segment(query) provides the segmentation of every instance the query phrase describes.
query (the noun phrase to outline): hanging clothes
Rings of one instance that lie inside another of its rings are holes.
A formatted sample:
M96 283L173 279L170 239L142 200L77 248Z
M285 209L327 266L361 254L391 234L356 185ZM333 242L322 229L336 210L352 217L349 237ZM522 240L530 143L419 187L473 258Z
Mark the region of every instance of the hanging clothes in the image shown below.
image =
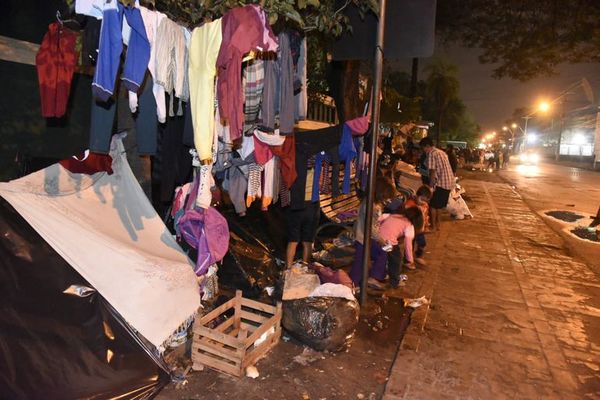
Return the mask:
M92 17L85 17L84 28L82 36L82 53L81 62L83 66L95 66L97 61L98 53L99 40L102 21L99 19Z
M307 181L308 160L312 156L321 151L327 151L340 144L342 129L341 125L333 126L317 130L301 132L295 133L295 143L296 151L295 166L297 177L290 189L290 205L292 209L303 209L305 205L305 201ZM339 180L339 176L332 176L332 180ZM312 183L310 187L312 190Z
M327 151L322 151L316 154L315 161L315 169L313 181L311 201L315 202L319 200L321 189L321 181L325 181L330 182L331 191L334 198L335 197L339 196L339 173L340 159L338 155L338 145L336 145ZM327 174L329 168L325 166L331 166L331 178Z
M294 136L283 136L276 134L267 133L257 129L254 132L254 148L256 160L258 164L263 165L269 161L274 156L278 156L280 159L281 174L287 187L291 187L297 177L295 166L296 153Z
M243 106L244 100L242 94L241 67L243 55L254 49L272 50L273 45L272 41L265 42L265 38L274 37L262 9L255 5L247 5L247 6L235 8L226 13L222 18L222 41L217 60L217 67L219 71L219 79L217 89L220 115L229 122L231 139L236 141L242 134L244 113Z
M238 150L232 153L233 156L230 161L230 166L226 171L223 183L223 187L228 193L237 214L241 216L245 215L247 209L245 196L248 185L248 165L254 162L254 158L250 156L247 161L240 157Z
M190 44L189 59L189 85L191 108L194 136L194 145L198 152L198 157L202 160L211 159L214 130L214 103L215 99L214 82L216 74L216 64L222 40L222 19L217 19L193 30Z
M146 74L150 57L150 45L140 10L134 7L124 7L123 12L126 20L131 29L129 37L127 41L127 54L123 65L122 80L124 85L129 91L137 93L138 92Z
M155 111L156 109L156 103L152 91L152 77L147 73L145 80L141 87L140 102L140 110L134 116L138 153L142 155L155 155L157 146L158 124ZM115 118L117 109L117 102L112 100L104 103L98 102L92 97L90 129L90 142L89 147L91 151L101 153L108 153L110 149L110 145L112 134L116 132L115 128L119 126L119 121ZM120 124L122 128L129 128L129 124L125 125Z
M171 96L169 111L169 116L174 116L174 97L187 102L189 99L189 87L185 84L187 81L188 59L186 41L184 29L174 22L165 17L160 24L157 31L157 38L155 42L157 60L156 83L162 86L164 91ZM181 106L178 110L182 110ZM175 96L172 96L174 91Z
M302 38L299 51L298 60L295 65L294 98L295 103L294 116L296 121L306 120L307 116L308 103L307 80L307 43L306 38Z
M105 102L113 95L117 73L121 62L121 54L123 50L123 15L130 29L130 36L125 38L127 46L127 53L123 67L122 81L125 86L132 92L138 91L146 74L150 57L150 45L140 10L134 7L123 7L117 0L104 5L97 64L92 85L92 91L98 100Z
M85 15L99 19L103 19L103 8L105 0L75 0L75 13Z
M262 194L261 210L266 211L271 204L277 200L274 198L279 188L278 187L279 178L276 174L276 171L279 169L277 157L273 157L264 166L264 182ZM277 184L274 183L277 181Z
M263 93L264 83L264 64L263 60L257 59L249 61L244 70L244 131L245 135L248 131L252 131L259 119L259 115Z
M112 1L104 4L102 24L101 28L99 46L99 52L92 85L92 91L95 98L105 103L113 94L115 87L116 76L120 65L120 59L123 48L122 35L123 6L117 1Z
M342 189L342 193L346 194L350 193L350 184L351 170L352 164L357 155L357 151L355 147L352 135L352 131L348 125L344 123L341 141L339 147L339 155L340 159L345 165L344 175Z
M36 57L36 65L39 83L42 115L44 117L62 117L66 113L70 91L72 79L77 59L77 54L75 46L78 34L65 28L60 24L56 22L49 25L48 30L44 37Z
M262 187L261 174L264 168L260 165L253 163L248 166L248 183L246 201L246 206L248 207L257 199L261 197L262 193Z
M261 111L262 126L272 130L279 129L282 135L288 135L293 133L294 123L294 104L293 83L294 79L293 72L293 64L289 36L287 33L281 33L278 37L280 43L278 53L277 59L269 59L265 60L265 78L263 96Z
M166 18L165 14L141 6L139 7L146 31L148 40L150 44L150 56L148 64L148 69L153 79L152 90L156 105L156 110L155 112L160 123L164 123L166 120L166 101L165 92L163 87L154 81L156 78L157 59L156 58L157 45L156 47L157 31L162 20ZM130 91L129 96L130 107L133 113L137 108L137 94Z

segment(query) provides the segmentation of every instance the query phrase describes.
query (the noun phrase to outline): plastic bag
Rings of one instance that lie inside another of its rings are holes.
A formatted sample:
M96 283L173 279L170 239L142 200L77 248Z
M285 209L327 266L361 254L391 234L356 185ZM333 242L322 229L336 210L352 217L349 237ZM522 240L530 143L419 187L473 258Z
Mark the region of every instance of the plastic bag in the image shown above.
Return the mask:
M301 299L283 301L283 310L282 325L292 336L316 350L338 351L344 348L353 337L359 318L359 305L357 301L336 297L309 297Z

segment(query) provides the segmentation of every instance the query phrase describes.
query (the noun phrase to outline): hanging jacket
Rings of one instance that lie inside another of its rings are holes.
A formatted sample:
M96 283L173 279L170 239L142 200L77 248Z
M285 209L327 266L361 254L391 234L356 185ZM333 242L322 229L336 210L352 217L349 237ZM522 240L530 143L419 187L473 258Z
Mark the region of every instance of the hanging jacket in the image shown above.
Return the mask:
M146 32L142 17L139 9L134 7L124 7L123 12L128 24L131 28L131 31L128 43L127 52L123 67L122 80L125 87L130 91L137 93L144 79L149 62L150 54L150 44Z
M123 6L117 1L112 1L104 4L103 15L99 45L99 52L92 85L92 91L96 99L105 102L113 95L117 73L120 65L120 57L123 49L122 34Z
M226 13L222 18L222 41L217 60L219 79L217 85L217 93L219 101L219 114L229 122L231 139L235 140L241 137L244 117L241 72L242 56L252 50L259 48L265 50L273 45L264 40L273 36L271 29L266 21L266 17L261 18L262 10L258 11L256 5L247 5L247 6L235 8Z
M58 22L49 25L48 31L45 35L36 57L36 64L39 82L42 114L43 117L61 117L66 113L72 80L77 58L77 54L75 48L77 34L61 26Z

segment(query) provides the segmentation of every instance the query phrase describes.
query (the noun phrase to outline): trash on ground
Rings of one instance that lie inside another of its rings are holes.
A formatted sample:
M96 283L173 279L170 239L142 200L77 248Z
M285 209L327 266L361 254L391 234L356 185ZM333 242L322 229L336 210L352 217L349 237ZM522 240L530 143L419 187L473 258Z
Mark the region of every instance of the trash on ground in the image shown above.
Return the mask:
M295 362L301 365L306 366L319 359L321 359L321 357L320 353L314 350L309 347L304 347L303 351L301 354L297 355L293 358L294 362Z
M258 377L259 377L259 373L258 369L254 366L248 366L246 369L246 376L250 378L255 379Z
M424 296L422 296L422 297L414 299L405 299L404 302L404 306L406 307L417 308L423 305L424 305L430 304L430 301Z

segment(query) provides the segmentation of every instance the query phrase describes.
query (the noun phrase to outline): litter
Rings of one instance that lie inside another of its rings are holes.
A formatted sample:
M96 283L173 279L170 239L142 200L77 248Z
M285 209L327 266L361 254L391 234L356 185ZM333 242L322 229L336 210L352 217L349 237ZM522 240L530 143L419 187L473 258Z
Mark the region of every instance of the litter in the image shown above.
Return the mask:
M255 366L248 366L246 369L246 376L250 378L255 379L258 377L259 377L259 372Z
M421 297L416 299L405 299L404 302L404 307L418 308L419 307L423 305L427 305L431 302L424 296Z

